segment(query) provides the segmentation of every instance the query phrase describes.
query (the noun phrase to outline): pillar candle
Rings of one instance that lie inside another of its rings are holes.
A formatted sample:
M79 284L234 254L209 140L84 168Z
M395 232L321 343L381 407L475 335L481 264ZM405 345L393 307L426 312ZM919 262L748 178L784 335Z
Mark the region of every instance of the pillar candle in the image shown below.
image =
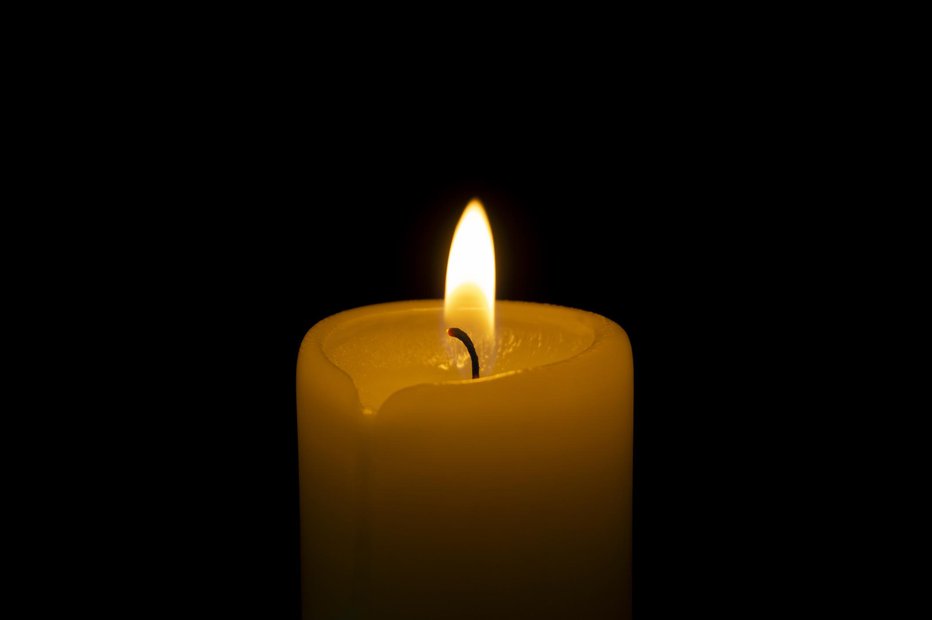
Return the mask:
M395 302L359 308L334 315L313 326L301 344L297 367L297 394L300 482L302 599L305 618L445 619L514 618L626 618L630 613L631 510L633 402L631 347L625 331L609 319L586 311L544 304L490 300L472 296L489 305L495 319L475 343L482 361L479 379L469 378L463 345L446 334L457 315L440 300Z

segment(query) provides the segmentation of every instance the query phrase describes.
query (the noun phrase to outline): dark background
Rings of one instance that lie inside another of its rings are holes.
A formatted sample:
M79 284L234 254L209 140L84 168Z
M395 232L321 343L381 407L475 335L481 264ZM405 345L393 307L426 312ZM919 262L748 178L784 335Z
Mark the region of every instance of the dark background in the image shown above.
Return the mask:
M782 157L785 135L719 118L703 123L644 108L619 125L587 125L584 114L560 129L530 122L519 132L466 122L415 134L403 126L304 128L296 132L270 117L266 126L231 133L216 125L186 138L184 153L160 160L140 177L149 192L138 235L123 242L144 256L125 307L150 318L147 339L156 353L138 361L149 373L140 380L148 415L136 435L146 447L138 511L148 535L130 551L134 562L171 568L144 569L131 579L140 607L289 618L299 617L298 491L294 375L298 348L307 329L330 314L366 304L442 296L446 258L455 224L471 196L485 203L495 238L499 298L561 304L604 314L625 328L632 342L635 373L634 617L650 618L697 611L740 616L784 607L803 586L778 568L794 558L793 520L800 505L792 497L782 440L796 412L782 407L781 385L793 337L792 317L805 306L805 290L788 284L783 263L789 245L799 252L806 245L806 214L789 199L800 182L795 164Z
M916 203L894 195L901 179L917 169L896 148L873 140L916 134L904 126L896 87L875 87L868 75L895 66L875 54L869 32L863 52L823 34L842 31L831 23L787 16L810 29L819 54L801 43L796 27L783 29L775 16L746 20L726 38L682 14L652 22L603 20L604 31L543 28L524 18L510 29L489 20L467 37L443 28L433 41L412 40L410 54L400 57L378 51L393 49L402 37L370 47L349 36L337 46L318 36L331 22L294 20L297 33L283 33L281 19L258 37L254 28L227 27L215 16L190 25L198 49L190 50L169 30L143 40L134 26L118 30L119 45L78 31L80 44L51 56L10 121L26 138L12 148L11 178L24 186L6 211L8 308L22 310L37 322L10 320L6 334L27 341L14 371L39 373L41 386L28 386L25 408L10 407L8 419L38 425L39 445L9 470L14 479L28 479L27 518L43 517L37 536L10 533L25 544L45 587L31 603L60 602L72 613L113 608L116 616L297 618L299 601L294 364L303 334L318 320L349 307L440 295L450 235L464 205L474 195L485 201L495 234L499 297L569 305L604 314L628 331L635 352L634 604L637 617L787 617L833 610L842 598L858 606L886 565L862 558L863 545L883 546L891 530L856 522L869 505L889 511L881 496L889 480L873 471L876 421L898 408L912 414L916 406L895 402L909 371L857 418L856 403L875 381L874 371L894 366L900 355L870 355L866 341L883 343L920 292L923 279L899 274L920 263L924 228L894 206ZM840 564L866 581L828 585ZM541 33L540 45L526 46L514 33ZM825 510L850 485L845 510ZM893 338L915 349L916 333L909 329ZM885 160L899 170L889 179L874 160ZM500 54L493 44L513 41L516 53ZM466 58L452 63L442 52L464 49ZM763 37L764 24L777 23L778 37ZM203 33L222 34L230 39L217 44ZM872 95L894 108L874 108Z

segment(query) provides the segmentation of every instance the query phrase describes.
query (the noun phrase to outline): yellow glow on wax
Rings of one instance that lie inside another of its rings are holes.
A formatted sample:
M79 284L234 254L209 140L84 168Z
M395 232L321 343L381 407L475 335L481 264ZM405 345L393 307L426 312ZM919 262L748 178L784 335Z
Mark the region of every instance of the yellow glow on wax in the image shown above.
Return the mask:
M453 237L447 266L444 311L444 319L449 326L459 326L475 322L476 316L487 331L487 335L493 335L495 322L495 263L494 248L491 228L483 206L478 199L473 199L467 206L460 219Z

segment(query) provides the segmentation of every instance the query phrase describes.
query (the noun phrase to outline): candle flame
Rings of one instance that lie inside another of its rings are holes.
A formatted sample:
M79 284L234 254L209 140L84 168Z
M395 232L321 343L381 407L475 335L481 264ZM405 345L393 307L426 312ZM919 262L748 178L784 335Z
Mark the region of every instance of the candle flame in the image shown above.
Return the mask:
M481 333L469 334L474 338L494 337L495 313L495 261L492 231L485 211L479 199L472 199L464 210L455 231L450 250L447 267L444 312L444 319L448 326L459 327L467 331L477 330Z

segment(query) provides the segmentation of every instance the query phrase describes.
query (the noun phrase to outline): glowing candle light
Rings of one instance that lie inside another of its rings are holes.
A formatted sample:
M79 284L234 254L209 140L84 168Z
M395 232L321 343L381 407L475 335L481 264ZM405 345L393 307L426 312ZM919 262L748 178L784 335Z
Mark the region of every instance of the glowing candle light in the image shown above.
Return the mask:
M306 619L342 617L427 619L488 618L616 618L630 615L630 560L633 402L631 349L626 333L609 319L584 311L549 305L495 300L495 263L491 230L481 203L472 200L457 226L448 261L445 299L390 303L354 309L325 319L310 329L302 344L296 369L300 460L303 607ZM464 331L475 344L480 377L472 380L472 361L464 343L448 334L452 327Z

